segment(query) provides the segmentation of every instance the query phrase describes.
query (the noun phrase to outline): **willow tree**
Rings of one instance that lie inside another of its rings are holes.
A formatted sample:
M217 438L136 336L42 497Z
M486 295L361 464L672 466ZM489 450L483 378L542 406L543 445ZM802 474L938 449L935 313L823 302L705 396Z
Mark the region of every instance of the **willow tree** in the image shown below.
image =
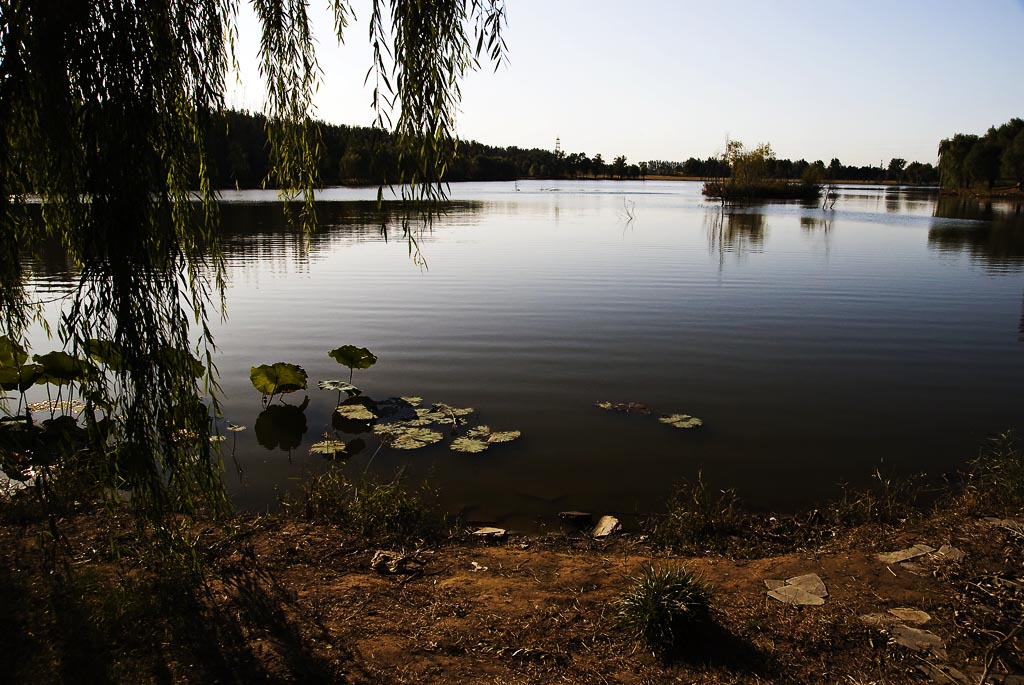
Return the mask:
M95 339L118 351L118 361L82 382L92 407L105 407L111 419L102 431L93 431L93 448L114 486L131 491L138 511L151 514L210 505L225 507L219 462L209 451L209 399L215 391L214 341L206 321L223 292L223 267L219 246L217 204L205 162L203 128L224 106L225 78L234 57L231 37L237 33L238 0L0 0L0 293L4 334L23 342L28 324L42 312L24 281L23 257L41 242L59 240L80 271L77 287L63 307L56 331L68 351L83 356ZM502 0L372 0L370 39L376 56L368 77L376 82L374 102L380 124L393 126L402 145L404 197L413 204L443 200L443 174L456 149L455 120L462 78L483 55L499 63L504 57ZM319 72L306 0L251 0L263 30L258 60L266 85L266 110L271 143L272 182L291 200L300 199L307 226L311 220L319 133L310 115ZM346 0L329 0L338 40L344 37L353 14ZM192 350L206 363L198 378Z

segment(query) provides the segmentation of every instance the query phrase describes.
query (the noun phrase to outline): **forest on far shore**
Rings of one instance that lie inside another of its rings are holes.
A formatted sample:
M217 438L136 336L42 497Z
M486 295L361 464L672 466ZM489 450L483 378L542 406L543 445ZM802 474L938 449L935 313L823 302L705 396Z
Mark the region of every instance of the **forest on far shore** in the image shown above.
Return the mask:
M716 178L729 176L729 165L723 157L691 158L681 162L660 160L630 162L623 154L607 161L600 155L533 148L499 147L464 140L459 142L457 158L447 167L445 181L508 181L520 179L558 179L591 178L638 179L650 176L673 176L695 178ZM398 146L393 134L377 128L320 123L319 184L324 185L396 183L400 181ZM213 185L220 188L254 188L264 186L270 166L266 119L262 114L228 110L213 117L207 126L206 147ZM893 157L886 166L847 166L834 157L828 162L773 158L767 161L768 176L778 179L807 179L938 184L940 175L933 165Z

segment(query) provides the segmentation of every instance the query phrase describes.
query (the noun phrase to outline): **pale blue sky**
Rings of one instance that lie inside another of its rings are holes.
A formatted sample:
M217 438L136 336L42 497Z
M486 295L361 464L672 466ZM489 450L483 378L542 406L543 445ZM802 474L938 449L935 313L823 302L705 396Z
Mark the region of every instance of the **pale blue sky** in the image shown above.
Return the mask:
M751 144L770 142L780 157L816 159L839 157L844 164L876 164L897 157L934 163L938 140L957 132L981 132L1012 117L1024 117L1024 0L894 1L827 2L798 0L690 2L686 0L507 0L509 64L495 73L487 67L464 84L459 136L495 145L552 148L557 135L568 152L602 153L606 160L623 153L632 161L705 157L721 152L726 136ZM371 62L368 41L369 0L354 0L358 20L350 26L344 47L334 45L326 2L312 0L324 77L316 99L318 117L336 123L370 125L370 89L362 83ZM258 29L247 8L242 11L238 57L242 63L242 83L229 95L229 106L261 109L261 86L255 66Z

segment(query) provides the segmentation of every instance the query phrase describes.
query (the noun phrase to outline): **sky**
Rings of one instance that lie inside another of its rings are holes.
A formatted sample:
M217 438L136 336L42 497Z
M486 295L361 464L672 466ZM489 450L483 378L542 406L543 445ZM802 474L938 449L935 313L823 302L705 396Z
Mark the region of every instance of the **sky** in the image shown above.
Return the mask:
M606 161L623 154L632 162L657 159L675 161L721 154L727 138L754 145L767 141L781 158L830 161L835 156L848 165L887 164L892 157L935 163L938 140L956 133L983 133L987 128L1024 115L1024 0L866 0L850 1L632 0L506 0L508 63L495 71L487 65L466 78L458 121L459 137L493 145L553 149L557 137L566 152L600 153ZM348 27L344 46L337 45L326 0L310 0L323 76L315 100L317 117L335 124L372 125L371 88L362 82L372 62L368 38L369 0L352 0L357 19ZM262 88L257 67L259 25L246 5L240 14L237 55L241 68L229 91L228 106L262 110Z

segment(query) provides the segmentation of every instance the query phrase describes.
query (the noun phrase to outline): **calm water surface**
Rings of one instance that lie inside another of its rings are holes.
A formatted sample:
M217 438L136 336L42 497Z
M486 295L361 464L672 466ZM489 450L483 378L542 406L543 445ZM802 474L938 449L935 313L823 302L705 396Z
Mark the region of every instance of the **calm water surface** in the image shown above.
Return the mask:
M863 484L874 469L942 474L973 456L986 436L1024 424L1024 318L1024 223L1018 207L939 200L933 191L844 187L833 212L789 203L724 209L701 198L699 184L650 182L520 182L518 192L512 184L456 184L450 191L458 206L418 240L425 269L410 257L408 244L393 233L386 242L371 209L375 190L328 190L322 194L321 230L308 241L286 228L272 192L225 193L223 213L228 271L228 322L216 329L226 419L245 425L226 476L239 506L262 510L311 473L334 467L360 475L377 445L370 434L366 451L336 465L307 452L330 429L336 394L315 390L316 380L348 377L326 352L346 342L368 347L380 357L376 367L355 373L355 383L375 399L405 394L477 409L481 424L523 431L522 439L475 456L450 452L447 442L417 451L381 450L370 469L385 475L402 466L412 478L428 477L440 488L442 503L472 520L527 525L567 509L627 513L659 511L673 484L699 472L713 485L734 487L752 505L788 510L837 493L839 483ZM250 366L279 361L297 362L309 372L311 390L300 445L289 450L261 446L253 429L262 406L247 377ZM688 413L704 419L703 429L674 430L649 417L609 414L594 407L595 400L643 402L657 413Z

